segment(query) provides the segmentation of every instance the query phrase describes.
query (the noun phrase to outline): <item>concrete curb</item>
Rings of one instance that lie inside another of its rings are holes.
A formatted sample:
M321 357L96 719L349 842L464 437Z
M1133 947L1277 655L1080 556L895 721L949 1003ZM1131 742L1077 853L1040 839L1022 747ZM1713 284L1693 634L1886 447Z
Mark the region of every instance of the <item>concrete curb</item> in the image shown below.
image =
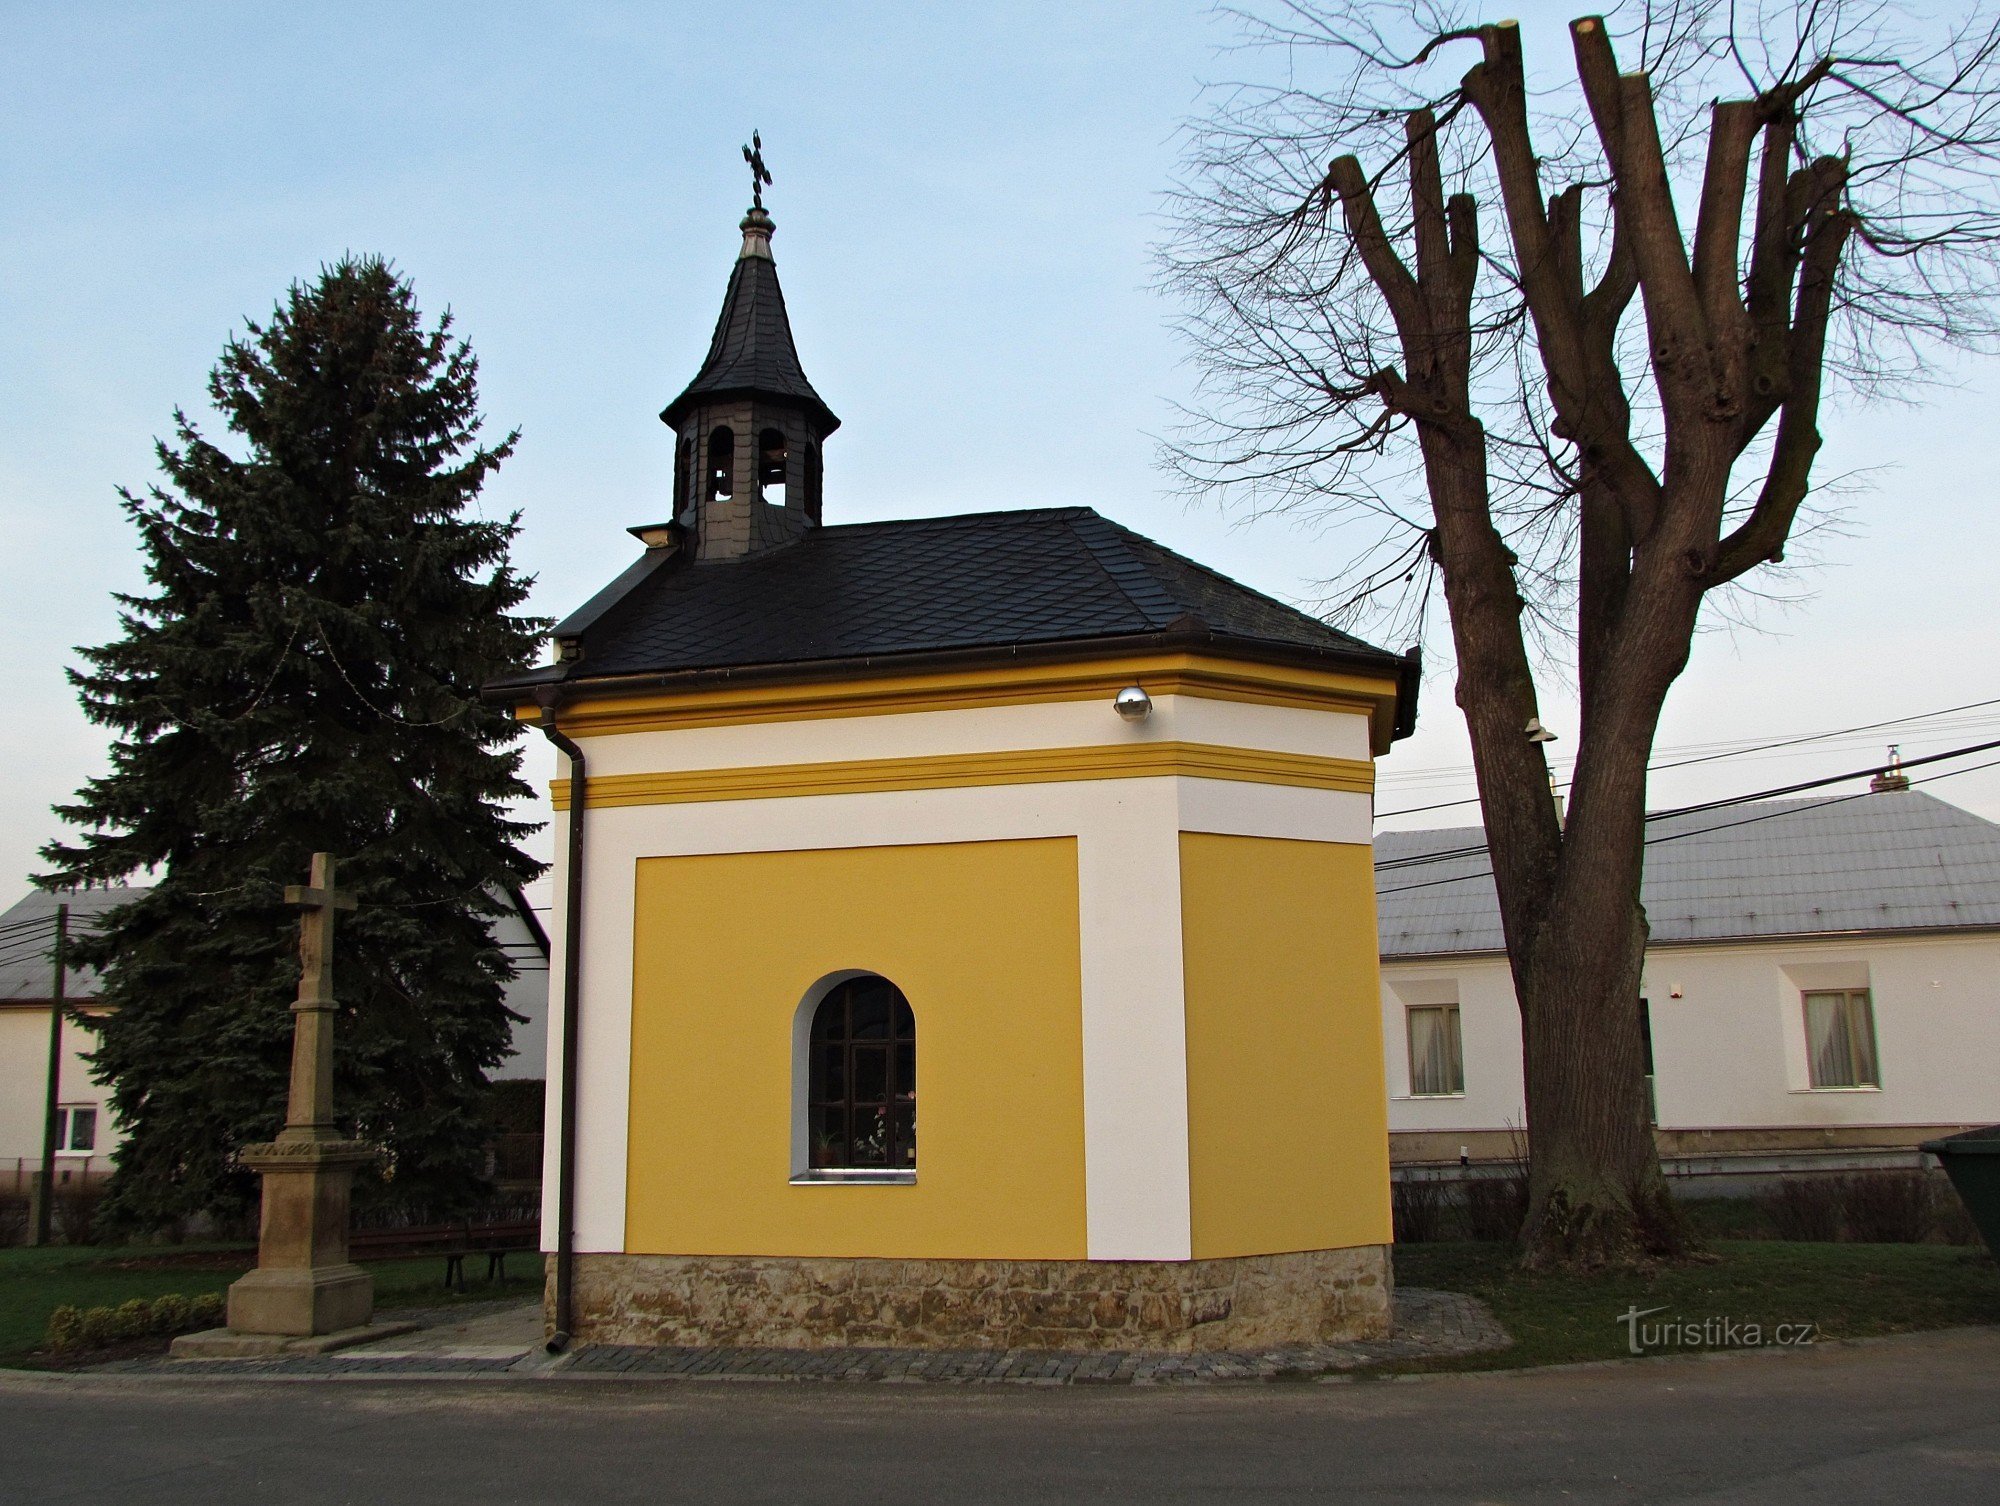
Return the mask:
M507 1368L478 1371L421 1370L320 1373L217 1372L212 1366L57 1372L0 1368L0 1389L115 1390L184 1385L211 1387L314 1384L403 1386L413 1384L532 1385L556 1382L587 1385L728 1384L912 1387L958 1391L993 1387L1147 1393L1217 1388L1513 1382L1534 1378L1782 1357L1792 1358L1985 1336L2000 1332L2000 1325L1959 1325L1954 1327L1857 1338L1824 1340L1808 1346L1748 1348L1471 1371L1396 1372L1370 1367L1306 1377L1284 1375L1137 1381L1026 1377L943 1379L916 1377L863 1378L761 1374L572 1371L568 1355L522 1369L524 1361L549 1359L538 1350Z

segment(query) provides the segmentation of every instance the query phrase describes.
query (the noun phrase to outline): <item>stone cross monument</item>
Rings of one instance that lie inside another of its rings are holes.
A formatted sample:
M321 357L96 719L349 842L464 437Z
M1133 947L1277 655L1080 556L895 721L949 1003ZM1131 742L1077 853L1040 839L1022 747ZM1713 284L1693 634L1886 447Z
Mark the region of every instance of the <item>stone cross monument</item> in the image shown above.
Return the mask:
M374 1146L339 1136L333 1109L334 935L337 912L355 909L356 899L335 887L335 858L325 852L312 855L310 885L286 887L285 901L301 911L301 981L293 1008L294 1036L287 1122L274 1142L244 1146L239 1160L263 1176L258 1266L229 1287L226 1329L184 1337L174 1345L176 1354L200 1356L327 1348L387 1334L387 1328L371 1327L372 1278L348 1259L348 1219L353 1175L376 1158Z

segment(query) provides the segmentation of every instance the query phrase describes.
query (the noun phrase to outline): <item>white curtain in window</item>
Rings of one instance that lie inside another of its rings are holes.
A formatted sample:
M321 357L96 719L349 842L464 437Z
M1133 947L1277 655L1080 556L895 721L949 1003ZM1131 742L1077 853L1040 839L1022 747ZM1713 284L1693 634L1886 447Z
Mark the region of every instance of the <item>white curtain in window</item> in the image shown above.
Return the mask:
M1453 1005L1412 1008L1408 1011L1410 1051L1411 1092L1413 1096L1454 1094L1463 1092L1463 1079L1458 1007Z
M1806 1018L1811 1084L1814 1088L1872 1086L1877 1084L1870 1003L1867 992L1813 992L1805 995Z

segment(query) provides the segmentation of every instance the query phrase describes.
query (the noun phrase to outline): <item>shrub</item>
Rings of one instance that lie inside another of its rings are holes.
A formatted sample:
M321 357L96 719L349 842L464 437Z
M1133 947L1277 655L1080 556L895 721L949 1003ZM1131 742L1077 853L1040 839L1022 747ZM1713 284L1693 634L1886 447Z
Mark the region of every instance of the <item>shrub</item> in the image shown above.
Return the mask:
M1984 1243L1983 1238L1959 1195L1946 1176L1939 1172L1931 1184L1934 1235L1940 1242L1951 1245L1976 1246Z
M1397 1243L1421 1243L1435 1241L1442 1237L1443 1227L1449 1205L1448 1191L1445 1183L1429 1178L1394 1182L1392 1186L1393 1236Z
M1821 1242L1840 1240L1867 1243L1922 1243L1935 1237L1951 1243L1971 1242L1975 1232L1938 1174L1916 1170L1892 1170L1836 1175L1803 1176L1781 1182L1759 1200L1780 1239Z
M219 1325L226 1310L223 1297L209 1292L191 1298L171 1293L152 1300L133 1298L115 1308L100 1306L81 1311L73 1306L60 1306L51 1313L45 1334L45 1348L57 1353L104 1347L136 1339L163 1337Z
M82 1315L78 1330L78 1347L85 1348L103 1347L116 1341L119 1336L116 1330L116 1313L113 1308L100 1306L87 1309Z
M57 1307L51 1314L48 1322L45 1341L49 1349L56 1352L63 1352L77 1347L82 1341L83 1312L73 1305L62 1305Z
M0 1249L26 1243L29 1218L29 1204L26 1197L11 1196L0 1196Z
M1843 1225L1839 1193L1833 1178L1815 1177L1781 1181L1760 1199L1778 1239L1787 1241L1830 1242L1838 1238Z
M1859 1174L1838 1179L1845 1238L1859 1243L1920 1243L1926 1241L1934 1222L1932 1189L1925 1173L1913 1170Z
M151 1326L153 1332L166 1335L177 1334L188 1327L191 1305L188 1299L178 1294L168 1294L157 1299L152 1303Z
M1528 1180L1525 1167L1515 1167L1497 1176L1471 1178L1463 1183L1461 1192L1467 1232L1475 1240L1510 1243L1518 1238L1528 1212Z
M151 1332L153 1324L152 1304L144 1298L132 1298L114 1308L111 1323L113 1336L121 1341L145 1337Z
M52 1206L52 1222L61 1242L67 1245L88 1245L94 1241L94 1229L99 1209L104 1199L103 1189L93 1186L83 1186L67 1191L58 1190Z

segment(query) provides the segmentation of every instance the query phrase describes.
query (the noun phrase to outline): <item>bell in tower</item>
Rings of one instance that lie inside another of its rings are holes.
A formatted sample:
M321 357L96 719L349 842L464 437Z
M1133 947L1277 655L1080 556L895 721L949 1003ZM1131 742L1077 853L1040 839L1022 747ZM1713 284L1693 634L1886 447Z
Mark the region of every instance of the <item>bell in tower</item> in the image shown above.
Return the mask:
M821 521L821 443L840 423L803 375L769 244L775 227L761 202L762 187L772 181L762 159L760 138L743 150L753 173L753 204L739 226L744 236L706 359L692 382L660 415L677 432L674 518L692 538L697 558L735 559L795 539Z

